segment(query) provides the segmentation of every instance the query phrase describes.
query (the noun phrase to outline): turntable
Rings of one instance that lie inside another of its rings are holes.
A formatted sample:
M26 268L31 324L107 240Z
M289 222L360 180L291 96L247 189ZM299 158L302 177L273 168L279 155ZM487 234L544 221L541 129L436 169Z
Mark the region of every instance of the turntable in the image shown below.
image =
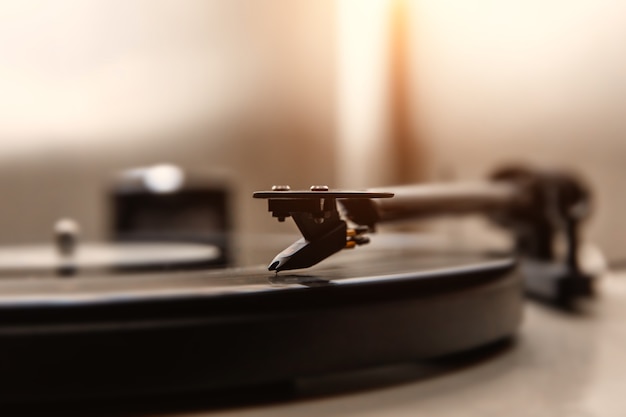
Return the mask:
M1 368L0 401L7 406L59 401L127 399L202 392L206 394L297 381L341 373L359 372L472 352L510 340L517 333L522 317L524 293L569 309L593 294L593 279L578 263L578 226L587 213L589 194L580 181L566 173L543 173L518 168L502 170L486 183L425 185L361 191L336 191L320 185L300 192L281 185L253 196L268 200L268 209L280 222L291 216L304 236L276 256L268 266L207 269L220 256L219 248L207 243L127 242L104 246L78 242L78 226L66 219L55 226L55 247L8 248L0 252L0 340ZM511 232L515 250L499 252L437 248L403 236L388 236L386 246L383 233L366 246L379 224L398 220L480 212ZM555 237L563 235L568 245L561 259L553 251Z

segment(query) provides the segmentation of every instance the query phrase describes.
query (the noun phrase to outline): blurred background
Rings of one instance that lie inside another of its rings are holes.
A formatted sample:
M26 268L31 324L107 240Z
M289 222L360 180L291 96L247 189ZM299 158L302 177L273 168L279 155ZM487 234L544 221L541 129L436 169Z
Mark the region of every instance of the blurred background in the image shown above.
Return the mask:
M566 167L581 173L593 187L596 205L586 234L613 259L623 259L626 242L621 216L626 209L622 180L626 172L626 53L626 4L618 0L471 0L92 0L0 0L0 193L2 200L0 244L9 245L48 241L56 219L68 216L80 222L86 240L106 240L110 235L110 189L120 171L155 164L173 164L229 191L230 227L238 233L293 232L293 225L278 226L266 212L265 203L251 199L251 192L286 183L297 189L323 183L335 188L359 188L416 182L483 178L503 163L525 161L548 167Z

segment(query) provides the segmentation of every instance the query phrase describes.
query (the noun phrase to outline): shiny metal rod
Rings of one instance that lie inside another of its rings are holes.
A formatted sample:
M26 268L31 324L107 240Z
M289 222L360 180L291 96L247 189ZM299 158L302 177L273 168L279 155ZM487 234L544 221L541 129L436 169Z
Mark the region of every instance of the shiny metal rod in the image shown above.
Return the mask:
M381 221L390 221L434 216L480 212L485 213L509 208L518 202L521 197L518 188L511 183L484 182L448 183L388 187L384 189L394 193L394 198L390 199L373 200Z

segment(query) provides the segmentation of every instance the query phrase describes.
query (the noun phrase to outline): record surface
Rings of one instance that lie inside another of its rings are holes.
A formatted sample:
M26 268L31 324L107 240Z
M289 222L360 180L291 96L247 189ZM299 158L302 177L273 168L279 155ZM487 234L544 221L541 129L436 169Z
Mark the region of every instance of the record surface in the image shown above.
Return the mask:
M517 328L521 315L522 291L515 260L506 257L492 258L466 254L451 257L445 254L382 253L380 257L365 251L344 254L335 260L296 274L273 274L261 267L199 272L188 272L125 276L117 275L53 279L0 279L0 356L11 360L0 361L0 371L6 376L0 383L0 400L6 402L48 399L122 396L218 388L287 380L298 377L432 357L469 349L510 336Z

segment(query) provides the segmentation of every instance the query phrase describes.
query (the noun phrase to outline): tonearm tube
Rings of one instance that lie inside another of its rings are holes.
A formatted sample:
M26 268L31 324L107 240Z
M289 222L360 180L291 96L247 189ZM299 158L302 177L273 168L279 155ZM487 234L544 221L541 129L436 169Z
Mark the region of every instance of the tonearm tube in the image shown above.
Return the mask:
M578 235L580 224L589 214L590 193L584 183L575 175L561 171L542 171L521 167L508 167L495 172L487 181L475 183L448 183L400 186L362 191L334 191L325 186L314 186L308 191L293 191L287 186L274 186L271 191L254 192L254 198L267 198L269 211L280 221L292 216L303 237L278 254L269 265L269 270L276 272L310 267L344 248L355 247L369 242L368 232L373 232L378 224L392 221L474 213L484 214L496 224L510 231L514 239L516 253L520 255L528 293L544 297L562 299L590 295L592 291L591 279L581 269L578 263L579 240ZM555 238L563 236L566 243L566 256L558 260L554 250Z

